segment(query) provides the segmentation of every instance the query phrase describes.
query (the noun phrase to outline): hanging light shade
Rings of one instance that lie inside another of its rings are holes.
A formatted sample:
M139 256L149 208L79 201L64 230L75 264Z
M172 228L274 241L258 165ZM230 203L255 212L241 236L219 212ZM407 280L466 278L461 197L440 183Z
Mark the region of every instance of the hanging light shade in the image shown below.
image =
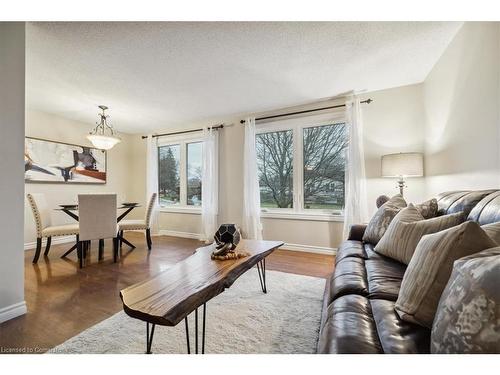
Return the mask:
M121 140L117 135L112 126L107 123L107 118L110 117L106 115L105 112L108 108L107 106L101 105L98 107L103 111L99 114L100 122L96 122L97 126L93 129L87 137L94 146L99 149L105 150L109 150L121 141Z

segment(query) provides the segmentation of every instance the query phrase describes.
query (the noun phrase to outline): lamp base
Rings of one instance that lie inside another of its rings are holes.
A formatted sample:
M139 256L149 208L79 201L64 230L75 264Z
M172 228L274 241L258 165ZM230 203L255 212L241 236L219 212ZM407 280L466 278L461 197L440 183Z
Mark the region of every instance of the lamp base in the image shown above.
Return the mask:
M400 177L398 181L397 181L399 189L401 195L404 196L404 188L407 187L405 182L403 178L404 177Z

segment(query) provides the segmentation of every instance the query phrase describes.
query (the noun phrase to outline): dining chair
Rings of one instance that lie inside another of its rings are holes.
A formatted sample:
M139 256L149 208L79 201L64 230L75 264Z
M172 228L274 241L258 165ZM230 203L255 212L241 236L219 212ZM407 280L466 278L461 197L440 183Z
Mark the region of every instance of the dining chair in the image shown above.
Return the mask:
M97 240L113 238L113 259L116 263L118 254L118 238L117 215L117 201L116 194L78 194L79 218L79 223L80 227L79 240L77 247L79 255L79 265L82 269L84 259L87 255L92 240ZM99 259L102 259L102 254L103 248L99 245Z
M34 217L36 227L37 239L35 255L34 254L33 263L37 263L41 252L43 238L47 238L46 246L44 255L48 256L51 245L51 239L55 236L63 236L76 235L76 240L78 243L79 227L79 223L62 225L52 225L50 209L45 198L45 195L41 193L31 193L26 195Z
M150 224L151 226L151 219L153 211L157 196L157 193L153 193L150 198L147 207L145 217L143 220L123 220L118 223L119 229L120 239L123 238L124 231L129 230L145 230L145 232L148 249L151 250L152 246L151 233ZM120 246L122 246L122 241L120 241Z

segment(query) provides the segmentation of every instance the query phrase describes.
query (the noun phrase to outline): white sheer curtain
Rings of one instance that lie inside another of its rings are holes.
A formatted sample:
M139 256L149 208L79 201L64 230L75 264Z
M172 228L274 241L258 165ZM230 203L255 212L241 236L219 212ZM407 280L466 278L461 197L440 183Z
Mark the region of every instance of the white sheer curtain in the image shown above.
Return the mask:
M146 170L146 196L145 205L147 205L153 193L158 193L158 152L157 137L153 138L152 135L148 135L147 140ZM158 211L159 205L157 199L154 204L151 220L151 232L154 234L158 234L159 227L158 224Z
M245 124L244 155L243 165L244 175L244 179L243 215L242 225L243 237L250 239L262 239L262 228L260 218L260 194L257 170L257 162L255 138L256 134L255 122L255 118L247 118Z
M363 123L360 99L355 96L346 101L346 118L349 137L349 144L347 156L347 163L345 177L345 198L344 221L344 238L347 238L351 225L364 223L368 221L367 199L366 192L366 179L364 157L363 134Z
M218 199L218 131L210 128L203 130L203 142L202 165L202 240L209 242L213 237L217 229Z

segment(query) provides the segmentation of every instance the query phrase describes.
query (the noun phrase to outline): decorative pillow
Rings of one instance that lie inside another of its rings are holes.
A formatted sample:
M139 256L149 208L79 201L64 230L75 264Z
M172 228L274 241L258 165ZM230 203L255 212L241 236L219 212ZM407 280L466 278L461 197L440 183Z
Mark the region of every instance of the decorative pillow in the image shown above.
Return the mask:
M494 241L499 245L500 245L500 221L495 223L483 225L481 227L490 237Z
M363 241L368 243L377 244L384 234L392 220L400 210L406 206L406 202L402 196L399 194L394 196L380 207L369 222L363 236Z
M464 218L462 213L458 213L436 217L431 219L425 220L419 211L413 204L409 204L409 206L399 212L390 224L381 240L376 246L374 250L380 254L387 256L408 265L420 240L424 235L437 232L457 225L463 222Z
M476 353L485 353L496 354L500 353L500 332L499 328L500 316L500 294L499 290L500 278L500 246L455 261L453 271L439 302L432 328L431 339L431 353L469 354Z
M386 195L380 195L376 200L376 205L377 209L379 208L388 201L391 199Z
M424 236L418 245L414 255L404 275L395 308L401 319L431 328L440 297L450 277L454 261L465 256L496 246L495 242L486 234L476 222L468 221L458 226L436 233Z
M419 211L424 218L427 219L433 218L437 216L438 210L438 204L437 199L433 198L420 204L416 204L415 206Z

